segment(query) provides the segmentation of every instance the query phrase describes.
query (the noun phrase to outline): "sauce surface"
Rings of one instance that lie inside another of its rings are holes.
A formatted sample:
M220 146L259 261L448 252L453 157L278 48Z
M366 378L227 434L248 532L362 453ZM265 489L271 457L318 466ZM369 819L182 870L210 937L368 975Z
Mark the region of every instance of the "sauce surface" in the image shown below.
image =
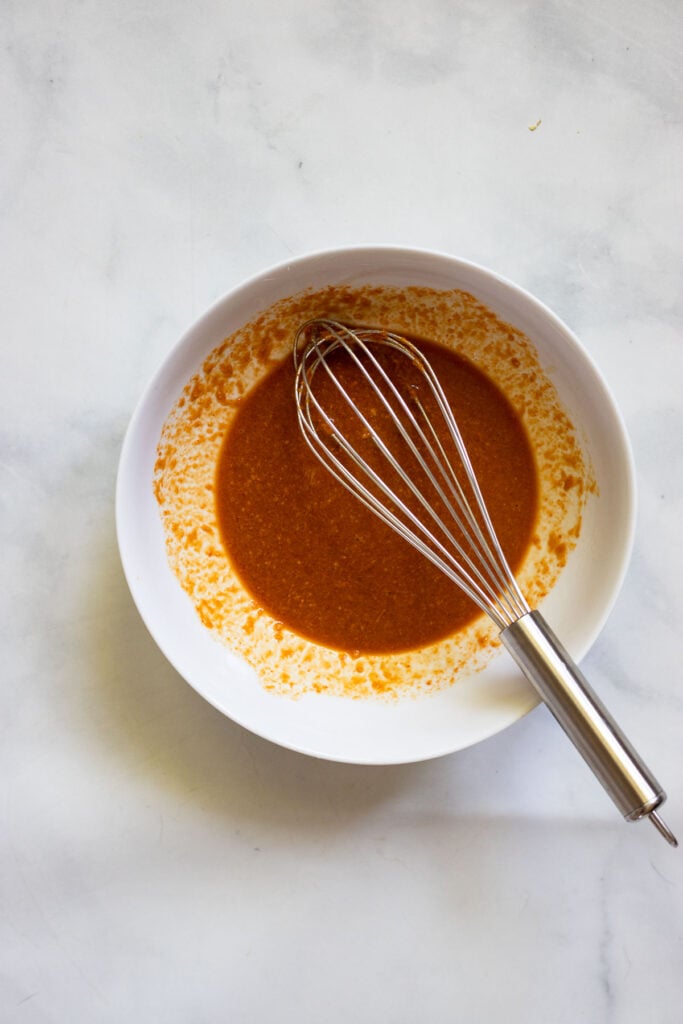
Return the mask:
M216 512L222 541L235 570L246 590L274 619L301 636L332 649L358 654L380 654L418 649L455 633L482 614L458 587L343 488L309 450L300 433L294 398L294 370L290 355L273 368L243 397L223 442L218 459L215 484ZM521 564L534 531L538 502L538 483L534 457L523 425L508 399L482 371L454 352L428 342L416 341L438 376L459 425L501 544L513 571ZM342 399L329 392L325 406L334 416L343 416Z

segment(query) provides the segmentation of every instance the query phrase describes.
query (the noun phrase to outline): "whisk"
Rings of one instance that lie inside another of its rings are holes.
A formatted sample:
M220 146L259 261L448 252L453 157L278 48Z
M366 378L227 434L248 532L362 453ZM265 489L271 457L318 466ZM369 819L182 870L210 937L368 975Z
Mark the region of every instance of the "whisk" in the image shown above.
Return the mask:
M627 821L648 817L671 846L678 846L676 838L657 812L667 796L539 612L531 610L509 567L497 537L457 423L442 388L425 355L407 339L383 329L352 327L328 318L306 322L297 333L293 352L296 371L295 393L300 427L309 448L340 483L463 590L498 627L501 641L588 764Z

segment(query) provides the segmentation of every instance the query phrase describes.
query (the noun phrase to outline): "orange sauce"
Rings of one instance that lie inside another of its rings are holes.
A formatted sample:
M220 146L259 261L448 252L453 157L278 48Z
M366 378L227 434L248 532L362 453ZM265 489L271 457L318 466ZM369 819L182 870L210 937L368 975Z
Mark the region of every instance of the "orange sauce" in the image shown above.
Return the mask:
M481 613L471 599L436 567L360 503L317 461L300 434L294 397L294 372L291 356L278 363L243 399L221 447L216 476L216 507L221 536L228 555L246 590L273 618L305 638L334 649L361 654L381 654L421 648L459 631ZM416 341L436 372L456 417L500 540L513 572L524 558L532 536L537 513L538 484L534 458L525 429L510 403L496 385L469 361L440 346ZM337 421L348 411L337 391L328 390L327 409ZM406 389L418 383L396 378L408 371L394 359L392 378Z

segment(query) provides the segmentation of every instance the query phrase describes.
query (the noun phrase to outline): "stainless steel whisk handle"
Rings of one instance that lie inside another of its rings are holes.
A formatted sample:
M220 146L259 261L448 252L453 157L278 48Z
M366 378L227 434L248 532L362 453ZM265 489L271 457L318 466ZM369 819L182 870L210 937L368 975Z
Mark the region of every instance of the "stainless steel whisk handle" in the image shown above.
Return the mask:
M647 816L671 845L677 846L677 839L655 811L667 799L664 790L644 763L539 612L531 611L515 621L500 633L501 640L520 668L583 757L625 818L631 822Z

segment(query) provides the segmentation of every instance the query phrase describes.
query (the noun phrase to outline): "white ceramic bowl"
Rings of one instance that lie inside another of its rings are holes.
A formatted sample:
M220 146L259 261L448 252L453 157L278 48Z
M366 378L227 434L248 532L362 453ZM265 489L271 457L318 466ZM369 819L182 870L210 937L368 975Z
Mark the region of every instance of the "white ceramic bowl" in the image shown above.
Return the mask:
M194 324L170 352L145 391L129 425L121 455L116 494L117 531L123 567L136 604L152 636L177 671L217 709L255 733L284 746L319 757L355 763L384 764L424 760L467 747L509 726L537 704L537 698L505 654L493 660L484 670L423 699L381 703L309 694L295 701L266 692L247 665L216 641L203 625L168 565L160 514L151 488L156 448L166 417L188 380L199 370L205 358L223 339L274 302L309 287L318 288L329 284L418 286L467 291L531 339L588 451L600 491L584 516L580 540L542 610L575 659L583 657L599 633L618 593L630 554L634 528L634 475L629 444L618 409L598 370L572 333L553 313L530 294L480 266L442 254L405 248L376 246L333 250L305 256L265 271L227 295Z

